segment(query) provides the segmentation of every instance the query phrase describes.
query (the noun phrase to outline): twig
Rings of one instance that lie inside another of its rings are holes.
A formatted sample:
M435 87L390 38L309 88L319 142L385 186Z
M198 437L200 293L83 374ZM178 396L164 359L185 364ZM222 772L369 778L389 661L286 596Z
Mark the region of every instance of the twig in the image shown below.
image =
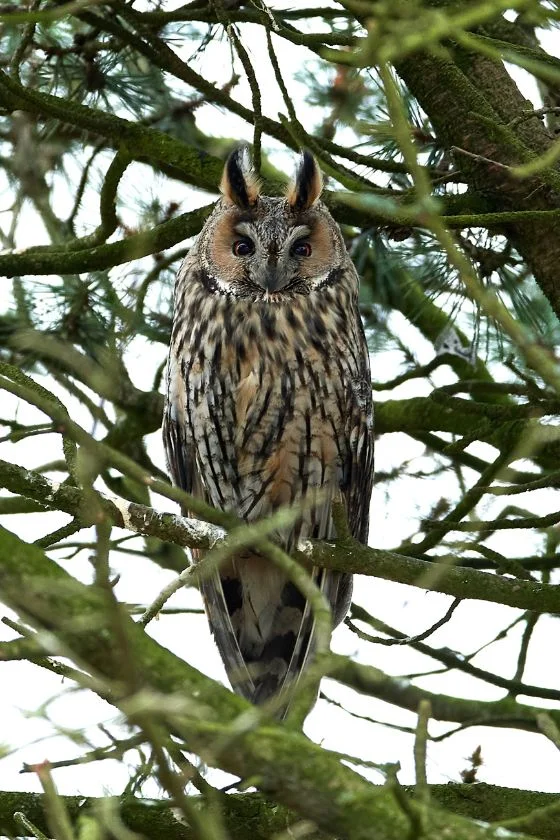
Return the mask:
M418 709L418 715L414 747L414 756L416 783L415 788L415 797L422 806L427 807L429 803L429 789L427 781L426 763L427 757L428 725L431 714L431 705L428 700L424 699L420 703Z
M231 24L226 27L229 36L232 40L240 60L243 66L251 91L254 116L254 128L252 158L256 174L260 175L261 165L262 112L261 107L261 94L256 75L248 54L233 26Z
M538 621L540 617L538 613L528 612L526 618L526 625L522 637L518 657L516 671L513 679L515 683L521 683L523 678L530 641ZM510 696L516 696L516 691L510 690Z
M508 124L512 128L523 122L535 117L539 118L549 114L560 114L560 107L556 106L548 106L537 109L525 111L520 115L511 120Z
M477 162L484 163L498 169L502 169L510 173L514 170L510 166L486 157L479 154L473 153L467 150L457 146L450 146L450 152L459 153L472 159Z

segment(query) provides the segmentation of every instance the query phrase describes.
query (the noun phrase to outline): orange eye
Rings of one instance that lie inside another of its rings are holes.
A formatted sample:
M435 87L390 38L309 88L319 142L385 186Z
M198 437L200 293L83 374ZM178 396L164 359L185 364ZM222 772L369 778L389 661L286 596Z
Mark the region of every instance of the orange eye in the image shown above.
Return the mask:
M295 243L291 248L291 252L293 256L302 257L309 257L312 252L311 244L309 242L300 240Z
M244 257L249 256L253 254L255 249L254 244L250 238L246 237L235 241L232 246L232 252L235 256L240 257Z

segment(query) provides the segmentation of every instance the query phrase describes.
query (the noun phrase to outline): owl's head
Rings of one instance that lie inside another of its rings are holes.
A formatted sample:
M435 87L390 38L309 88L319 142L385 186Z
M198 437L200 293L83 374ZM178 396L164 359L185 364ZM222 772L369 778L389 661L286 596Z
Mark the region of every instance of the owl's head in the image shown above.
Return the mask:
M337 282L342 267L348 266L349 260L339 227L319 198L322 190L322 178L316 162L310 153L304 151L294 180L283 197L269 197L261 195L259 182L250 170L244 150L236 150L229 158L225 166L221 184L222 197L204 227L194 249L200 265L207 274L213 289L219 293L255 299L281 300L294 295L308 294L314 290Z

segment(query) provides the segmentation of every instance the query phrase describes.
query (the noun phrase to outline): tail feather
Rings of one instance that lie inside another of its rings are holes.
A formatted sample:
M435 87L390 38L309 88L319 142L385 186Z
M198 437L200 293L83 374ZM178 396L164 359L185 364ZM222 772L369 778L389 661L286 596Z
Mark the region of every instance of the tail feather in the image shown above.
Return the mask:
M256 705L262 705L282 692L289 696L294 689L314 650L314 618L312 608L294 584L284 578L278 578L275 593L271 592L267 610L258 615L250 597L251 585L256 582L243 576L243 564L237 569L213 576L202 583L201 587L209 622L233 689ZM314 568L311 576L337 615L343 589L347 590L348 576L337 572ZM278 717L285 717L290 699L277 712ZM274 611L271 618L270 607Z
M201 590L209 623L233 690L248 700L252 700L255 690L255 685L240 647L233 627L224 589L223 581L217 571L213 576L201 582Z

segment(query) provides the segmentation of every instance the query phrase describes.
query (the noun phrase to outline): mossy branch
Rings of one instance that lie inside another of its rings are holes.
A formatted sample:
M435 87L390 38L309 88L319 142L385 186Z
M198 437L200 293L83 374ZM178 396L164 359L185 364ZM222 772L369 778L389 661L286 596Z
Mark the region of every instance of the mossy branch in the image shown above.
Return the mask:
M534 120L513 127L512 122L526 111L527 103L508 75L502 63L458 49L455 55L434 55L422 52L397 61L396 69L429 117L440 141L449 150L455 147L473 154L472 158L462 155L461 166L467 183L472 187L484 181L486 195L497 212L508 212L521 206L527 211L557 210L556 196L560 187L560 175L556 169L548 169L523 180L515 177L509 167L532 161L550 146L550 137L543 126ZM544 217L530 221L510 224L508 238L526 260L556 314L560 314L560 295L557 282L558 251L554 225ZM494 310L492 302L479 298L487 315L492 315ZM431 5L437 5L437 0L431 0Z
M214 205L208 205L201 208L181 215L146 231L132 235L118 242L73 250L68 250L72 245L63 248L47 246L18 253L0 254L0 273L6 277L13 277L28 274L38 275L55 274L65 275L106 269L165 250L198 233ZM83 243L84 239L74 241Z
M518 790L481 783L474 785L449 783L429 786L430 798L445 809L473 819L489 822L532 813L557 804L557 794ZM217 797L228 835L233 840L247 840L249 830L253 840L266 840L287 830L299 818L296 813L278 805L271 807L271 803L258 793L247 793ZM171 802L128 797L119 801L112 800L125 827L151 840L159 840L164 835L167 840L198 840L194 828L177 819ZM0 796L0 828L8 835L16 835L20 829L12 816L17 812L24 813L31 823L43 831L47 831L44 794L15 791L1 791ZM96 797L64 796L63 801L73 824L83 815L88 813L94 820L105 800ZM542 820L538 826L532 826L533 836L542 840L557 840L557 821L551 813L549 820ZM203 797L193 797L192 807L204 810L208 806ZM319 840L333 835L314 832L305 836L312 840ZM405 786L405 793L412 793L412 789Z
M212 191L220 180L223 163L218 159L198 149L193 148L167 134L97 109L93 109L76 102L25 87L0 70L0 103L9 110L22 110L44 117L54 118L64 123L104 137L119 150L124 143L134 160L147 160L172 166L188 174L192 184Z
M121 678L121 657L110 629L113 624L104 593L71 578L60 566L48 560L40 549L28 544L4 529L0 529L0 590L3 600L38 626L55 634L82 666L93 670L95 686L114 704L127 714L132 724L139 713L167 726L188 741L189 748L209 763L241 777L258 779L260 789L269 797L315 823L320 829L356 840L371 840L371 825L378 826L377 840L393 840L406 830L407 823L388 788L376 788L340 762L337 756L322 749L294 730L261 720L261 714L247 703L203 675L151 639L123 611L119 617L137 673L142 674L143 687L137 695L127 697ZM489 840L493 833L480 825L432 807L425 814L427 830L435 838L448 831L457 840Z
M542 711L542 707L523 704L508 696L495 701L469 700L426 690L405 679L395 678L372 666L362 664L338 655L331 655L331 665L328 675L344 685L365 695L373 697L416 714L420 704L425 701L429 702L432 712L432 717L437 720L460 723L464 726L484 726L509 728L536 733L540 731L538 719ZM560 712L553 711L550 717L560 724Z
M341 547L335 543L319 542L301 544L306 565L310 563L322 567L368 575L458 597L493 602L538 612L560 612L560 591L553 585L521 580L513 580L470 568L456 567L365 546L347 537ZM201 521L159 512L143 505L98 496L97 503L115 524L137 533L160 538L179 545L195 548L207 548L225 536L225 531ZM12 492L43 504L50 509L59 509L79 518L86 525L94 524L97 506L88 517L88 508L84 506L84 495L81 489L52 483L45 477L4 461L0 461L0 484Z

